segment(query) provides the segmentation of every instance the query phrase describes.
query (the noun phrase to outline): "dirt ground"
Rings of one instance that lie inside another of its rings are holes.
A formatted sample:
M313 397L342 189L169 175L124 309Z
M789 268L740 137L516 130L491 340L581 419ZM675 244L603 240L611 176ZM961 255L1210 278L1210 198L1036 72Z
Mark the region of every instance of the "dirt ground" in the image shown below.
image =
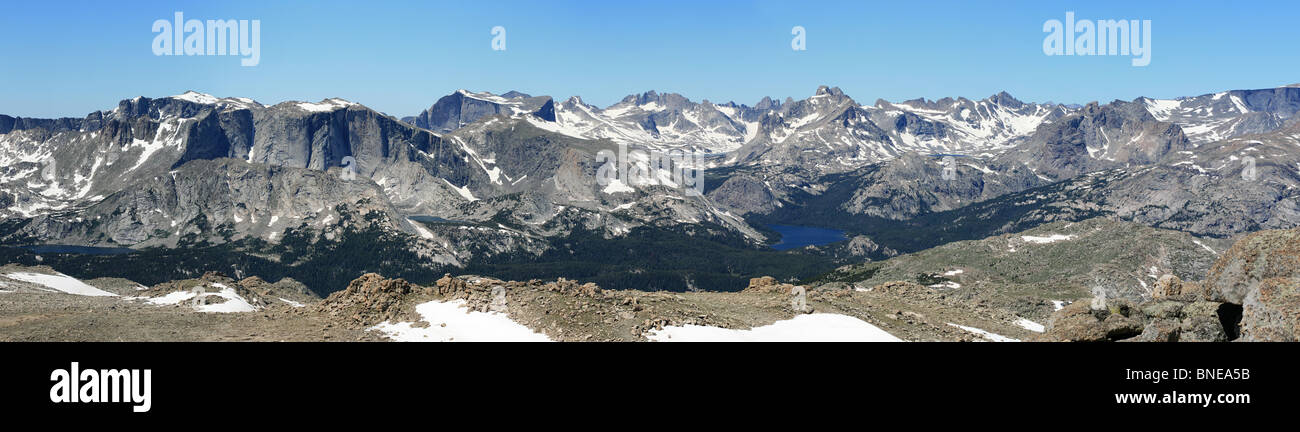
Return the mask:
M731 293L709 292L677 293L603 290L593 284L561 281L510 282L471 276L446 278L431 286L419 286L379 277L357 279L345 292L323 300L301 298L301 307L282 301L266 302L253 312L221 313L198 312L187 302L163 305L147 303L140 296L156 297L176 290L212 282L253 287L242 292L252 297L259 291L272 298L282 295L263 288L280 286L205 275L201 278L144 287L122 279L97 279L84 282L120 296L92 297L55 292L9 280L0 289L0 341L387 341L382 332L366 330L384 320L421 323L413 307L426 301L461 299L473 310L489 311L493 287L504 287L506 312L511 319L558 341L644 341L651 331L670 325L704 325L744 330L795 317L788 288L753 290ZM1017 315L979 302L951 298L914 284L900 284L868 289L812 289L806 296L811 312L844 314L864 320L906 341L976 341L982 338L948 323L973 327L1016 339L1031 338L1034 333L1016 325ZM392 308L380 315L356 308ZM384 297L382 305L374 299Z

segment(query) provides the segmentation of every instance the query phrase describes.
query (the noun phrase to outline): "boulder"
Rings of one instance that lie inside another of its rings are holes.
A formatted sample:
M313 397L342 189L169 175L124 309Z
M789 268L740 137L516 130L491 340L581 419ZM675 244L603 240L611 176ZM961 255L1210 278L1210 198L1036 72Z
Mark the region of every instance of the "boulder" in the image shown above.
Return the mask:
M1244 300L1240 325L1242 341L1300 341L1300 278L1292 278L1273 278L1260 281L1256 290L1252 291Z
M1045 340L1088 342L1104 341L1109 339L1107 328L1097 316L1102 314L1109 315L1108 311L1094 311L1087 302L1075 302L1054 313L1049 319L1045 334Z
M1173 296L1179 296L1183 294L1183 284L1180 278L1171 274L1167 274L1160 277L1155 284L1153 288L1152 295L1152 299L1160 299Z
M1181 329L1181 322L1176 319L1161 319L1152 321L1145 326L1141 334L1129 340L1136 342L1178 342Z
M1253 233L1236 242L1215 264L1208 273L1204 282L1212 300L1241 304L1264 280L1272 278L1289 278L1300 276L1300 228L1288 230L1272 230Z
M388 279L374 273L368 273L352 281L346 289L334 293L315 306L317 311L342 320L347 324L363 326L372 326L384 321L418 321L419 317L414 314L414 306L408 297L415 293L429 294L428 290L412 284L403 279Z
M1223 303L1208 301L1198 301L1189 304L1183 308L1183 318L1180 325L1180 341L1195 342L1216 342L1227 341L1229 337L1223 326L1218 311Z

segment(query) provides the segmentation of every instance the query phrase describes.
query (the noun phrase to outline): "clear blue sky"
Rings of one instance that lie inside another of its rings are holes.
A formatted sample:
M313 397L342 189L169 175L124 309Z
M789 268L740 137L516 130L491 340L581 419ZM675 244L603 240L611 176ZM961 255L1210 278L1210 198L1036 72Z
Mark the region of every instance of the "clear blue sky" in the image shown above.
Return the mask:
M1195 95L1226 89L1275 87L1300 81L1300 2L984 1L580 1L228 1L224 2L48 1L6 2L0 14L0 39L6 42L0 61L0 114L42 117L81 116L134 96L168 96L192 89L220 96L246 96L267 103L342 97L394 115L411 115L458 88L501 93L512 89L562 98L578 94L590 103L604 107L626 95L652 89L682 93L694 100L735 101L752 105L763 96L806 98L820 84L836 85L860 102L953 96L980 98L1005 90L1023 100L1067 102ZM236 57L155 57L151 51L153 20L170 19L175 10L197 19L261 19L261 64L242 68ZM1047 57L1042 51L1044 20L1064 20L1065 11L1075 11L1079 19L1152 19L1153 57L1149 67L1131 67L1127 57ZM507 51L492 52L490 29L498 24L507 28ZM790 50L791 26L807 28L807 51Z

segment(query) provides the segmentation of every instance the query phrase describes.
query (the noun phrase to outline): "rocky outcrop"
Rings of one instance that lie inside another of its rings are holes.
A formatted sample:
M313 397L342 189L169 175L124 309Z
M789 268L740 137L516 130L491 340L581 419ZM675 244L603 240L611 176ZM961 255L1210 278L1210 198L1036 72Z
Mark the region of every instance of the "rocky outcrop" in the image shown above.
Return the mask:
M1242 339L1246 341L1300 341L1300 277L1272 278L1261 281L1256 288L1244 300L1241 323Z
M403 279L388 279L374 273L368 273L352 281L346 289L334 293L314 307L315 311L356 326L373 326L385 321L416 321L420 319L414 312L415 301L410 298L410 294L433 294L431 289L412 284Z
M859 235L851 238L847 243L844 248L851 256L860 257L882 255L888 257L898 256L899 252L893 249L879 245L866 236Z
M1263 231L1247 235L1232 246L1209 271L1205 283L1210 297L1240 306L1242 341L1300 341L1300 229Z
M1054 341L1094 342L1113 341L1177 342L1212 341L1227 341L1236 337L1234 329L1225 324L1229 317L1222 303L1183 297L1175 298L1167 297L1162 299L1136 304L1123 300L1111 300L1099 302L1080 301L1071 304L1053 314L1048 323L1043 339Z
M1277 231L1264 231L1247 235L1232 246L1209 271L1205 282L1216 299L1227 302L1242 304L1245 298L1257 290L1263 281L1276 278L1285 278L1300 276L1300 229Z
M773 293L790 294L796 287L796 285L785 283L781 283L771 276L764 276L756 278L751 278L747 287L741 292L766 293Z
M1046 336L1053 340L1085 342L1111 341L1129 338L1140 334L1143 330L1142 322L1132 316L1134 309L1128 304L1116 304L1109 308L1094 308L1086 302L1074 302L1053 315L1046 326Z
M450 132L485 117L504 114L509 115L529 113L543 120L554 122L556 120L553 100L548 96L533 97L519 92L511 92L498 96L487 93L474 93L464 90L459 90L453 94L442 97L429 108L409 120L415 126L439 132Z
M1136 341L1300 341L1300 229L1257 232L1244 237L1231 247L1212 267L1203 282L1189 282L1172 275L1162 276L1153 287L1150 298L1136 304L1121 300L1096 299L1092 302L1077 302L1053 314L1045 335L1046 340L1080 341L1127 340ZM1140 325L1141 333L1131 333L1130 321ZM1125 319L1111 318L1118 313Z

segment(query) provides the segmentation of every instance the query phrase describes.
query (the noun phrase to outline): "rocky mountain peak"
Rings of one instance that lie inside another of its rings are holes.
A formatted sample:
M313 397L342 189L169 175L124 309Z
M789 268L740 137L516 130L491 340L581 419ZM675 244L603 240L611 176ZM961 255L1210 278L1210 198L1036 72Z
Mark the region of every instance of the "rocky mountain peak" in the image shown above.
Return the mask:
M815 96L844 96L843 92L840 88L836 87L831 87L824 85L819 86L815 93Z
M999 105L1008 107L1013 109L1022 107L1025 104L1005 91L1002 91L989 97L988 100Z
M764 96L754 107L759 110L771 110L778 109L781 104L779 101L773 101L770 97Z

